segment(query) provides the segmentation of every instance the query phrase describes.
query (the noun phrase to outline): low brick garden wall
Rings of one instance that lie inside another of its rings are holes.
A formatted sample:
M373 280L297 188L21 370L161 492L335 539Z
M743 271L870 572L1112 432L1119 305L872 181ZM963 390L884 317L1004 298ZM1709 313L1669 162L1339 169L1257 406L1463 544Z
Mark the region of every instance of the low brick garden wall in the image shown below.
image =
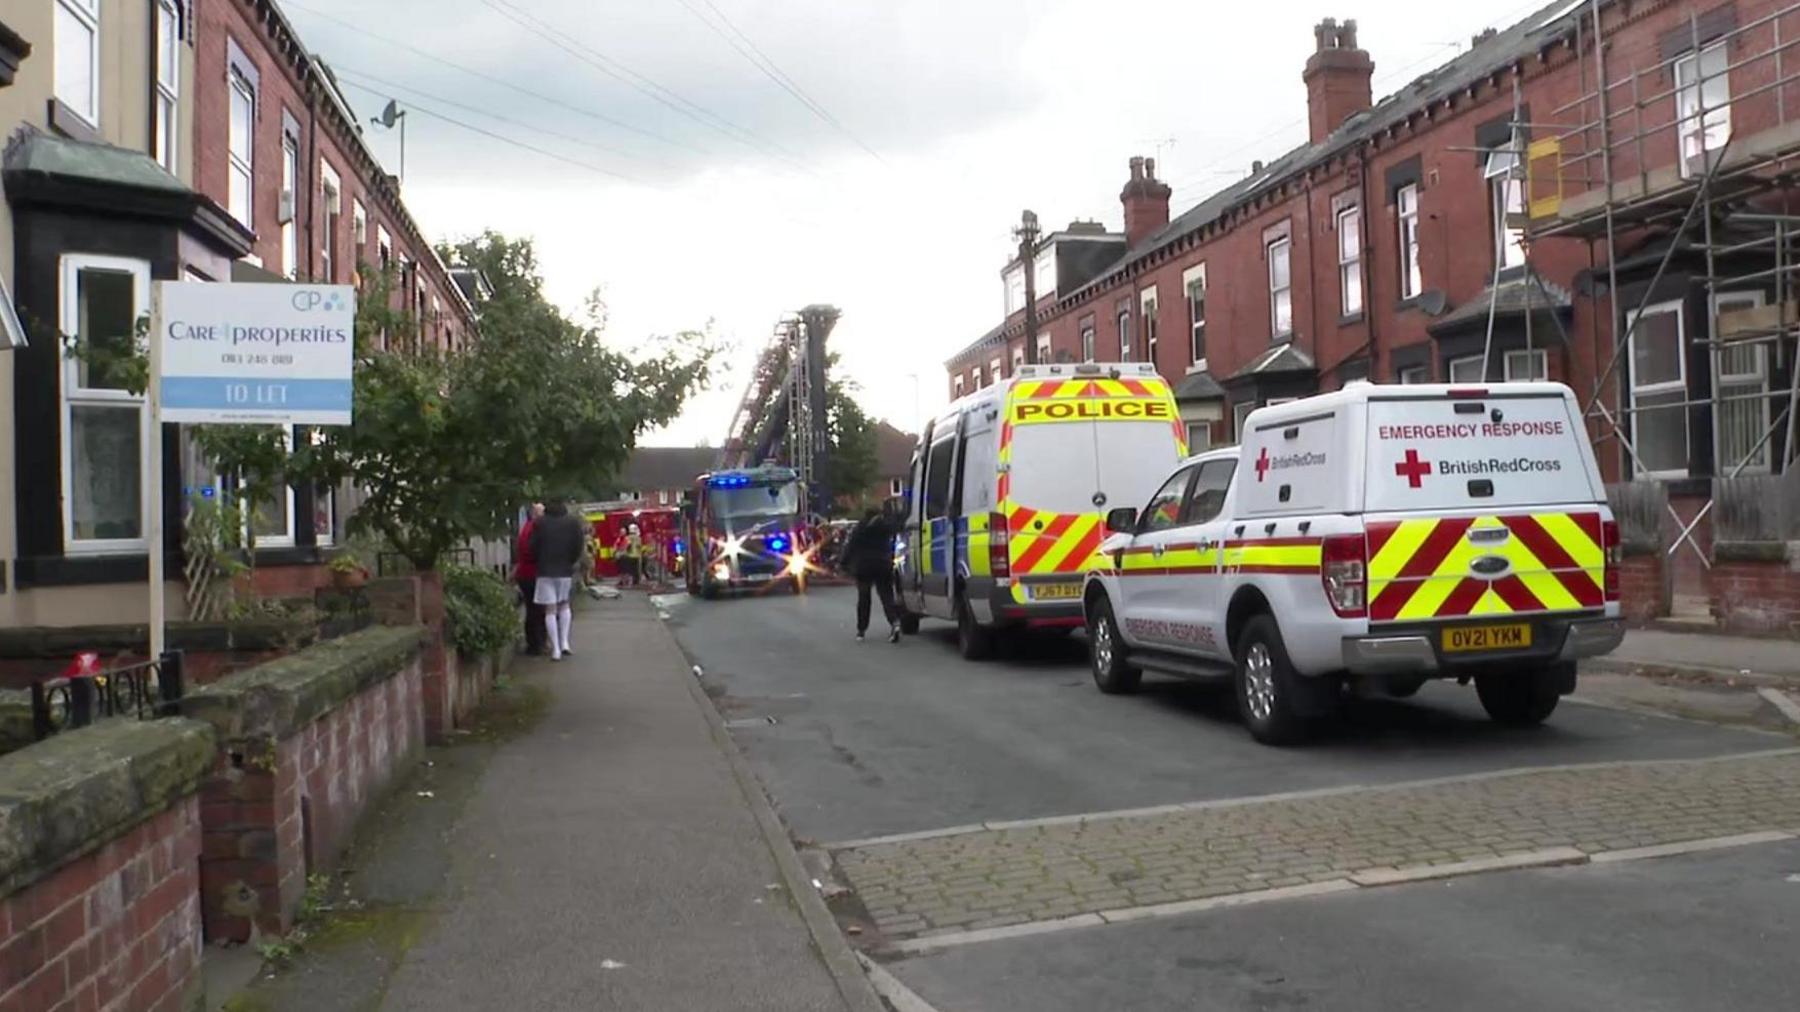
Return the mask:
M121 721L54 738L0 759L0 965L0 1012L109 1008L176 1012L199 1008L202 934L197 864L201 843L200 804L196 790L215 758L214 735L207 725L185 719L144 723Z
M87 651L99 654L105 667L117 667L146 660L149 634L146 625L93 624L67 627L17 627L0 630L0 688L28 688L33 681L62 673L76 656ZM319 638L319 629L312 622L260 619L229 622L170 622L167 627L167 649L183 651L183 677L189 685L200 685L309 645Z
M293 925L311 871L328 867L349 839L358 819L420 752L424 744L424 694L420 629L381 627L322 643L191 692L184 702L184 713L212 725L220 737L220 751L200 795L204 839L200 863L203 914L209 941L245 941L256 927L266 933L283 934Z
M1628 624L1635 627L1646 626L1658 619L1668 617L1672 611L1673 573L1662 550L1656 545L1628 545L1620 571L1621 612Z
M1708 576L1708 589L1712 614L1722 632L1800 637L1800 542L1720 542L1714 545L1713 564Z

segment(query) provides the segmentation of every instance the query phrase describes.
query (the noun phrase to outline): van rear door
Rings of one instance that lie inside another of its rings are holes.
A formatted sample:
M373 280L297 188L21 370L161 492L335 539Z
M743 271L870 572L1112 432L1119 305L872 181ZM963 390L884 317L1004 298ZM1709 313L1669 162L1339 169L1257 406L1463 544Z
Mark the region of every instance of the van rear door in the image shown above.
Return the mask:
M1556 384L1511 384L1471 390L1434 386L1387 389L1369 398L1366 436L1365 517L1368 540L1369 620L1375 624L1585 611L1604 607L1604 492L1572 395ZM1445 650L1522 648L1530 645L1530 622L1492 625L1442 645Z

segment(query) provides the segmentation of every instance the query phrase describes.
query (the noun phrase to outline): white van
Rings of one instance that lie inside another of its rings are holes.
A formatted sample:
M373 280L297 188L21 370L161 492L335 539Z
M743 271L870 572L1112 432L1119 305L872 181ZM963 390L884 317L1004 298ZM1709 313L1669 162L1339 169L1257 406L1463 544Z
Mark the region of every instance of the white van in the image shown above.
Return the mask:
M897 569L904 630L915 633L924 615L956 621L961 652L972 660L989 654L996 630L1078 627L1084 622L1081 601L1085 574L1102 561L1098 549L1107 532L1102 521L1109 506L1142 500L1185 454L1185 433L1168 385L1148 363L1024 365L1012 377L959 399L927 427L915 452Z
M1540 723L1575 685L1575 660L1615 649L1623 634L1618 601L1619 537L1575 396L1561 383L1511 383L1486 387L1355 385L1341 391L1253 411L1241 446L1184 461L1139 510L1118 510L1107 521L1118 532L1101 549L1110 563L1093 575L1083 595L1096 683L1107 693L1133 690L1143 670L1235 679L1244 719L1258 739L1295 741L1307 720L1330 709L1347 680L1404 697L1432 678L1472 679L1490 716L1505 723Z

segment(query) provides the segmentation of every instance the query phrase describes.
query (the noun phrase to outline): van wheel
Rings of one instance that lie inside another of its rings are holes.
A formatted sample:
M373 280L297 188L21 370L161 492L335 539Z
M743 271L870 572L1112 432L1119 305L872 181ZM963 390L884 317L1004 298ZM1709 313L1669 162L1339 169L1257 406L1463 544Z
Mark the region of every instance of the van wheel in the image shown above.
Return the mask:
M1278 746L1296 744L1305 738L1308 727L1296 705L1302 687L1297 684L1301 676L1293 671L1274 617L1263 613L1250 619L1239 636L1235 683L1240 712L1251 735L1260 743Z
M920 629L922 616L909 612L902 612L899 622L902 632L907 635L916 635Z
M1559 702L1559 673L1549 669L1537 669L1523 672L1495 672L1480 674L1475 677L1477 693L1483 707L1493 721L1502 725L1516 727L1536 726L1548 718Z
M994 636L992 630L981 627L977 621L965 597L959 597L957 608L957 626L959 651L964 659L972 661L987 660L993 653Z
M1129 663L1129 651L1120 634L1115 617L1108 600L1102 596L1096 601L1088 622L1091 668L1096 686L1105 694L1131 694L1141 686L1142 671Z

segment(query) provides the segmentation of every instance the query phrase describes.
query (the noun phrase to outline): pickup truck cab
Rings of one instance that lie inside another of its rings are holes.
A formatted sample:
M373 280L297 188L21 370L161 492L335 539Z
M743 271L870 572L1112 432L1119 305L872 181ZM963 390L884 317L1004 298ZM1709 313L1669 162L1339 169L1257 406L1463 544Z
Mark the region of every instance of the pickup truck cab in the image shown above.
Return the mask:
M1346 688L1407 697L1433 677L1473 681L1486 712L1504 724L1535 724L1545 719L1575 684L1575 661L1615 649L1623 635L1618 602L1619 537L1576 399L1561 383L1512 383L1483 387L1354 384L1340 391L1256 410L1247 417L1241 446L1192 456L1177 467L1142 509L1114 509L1101 550L1106 564L1089 575L1083 597L1095 682L1104 693L1133 691L1145 671L1233 681L1243 718L1256 739L1276 745L1300 741L1314 718L1329 714Z

